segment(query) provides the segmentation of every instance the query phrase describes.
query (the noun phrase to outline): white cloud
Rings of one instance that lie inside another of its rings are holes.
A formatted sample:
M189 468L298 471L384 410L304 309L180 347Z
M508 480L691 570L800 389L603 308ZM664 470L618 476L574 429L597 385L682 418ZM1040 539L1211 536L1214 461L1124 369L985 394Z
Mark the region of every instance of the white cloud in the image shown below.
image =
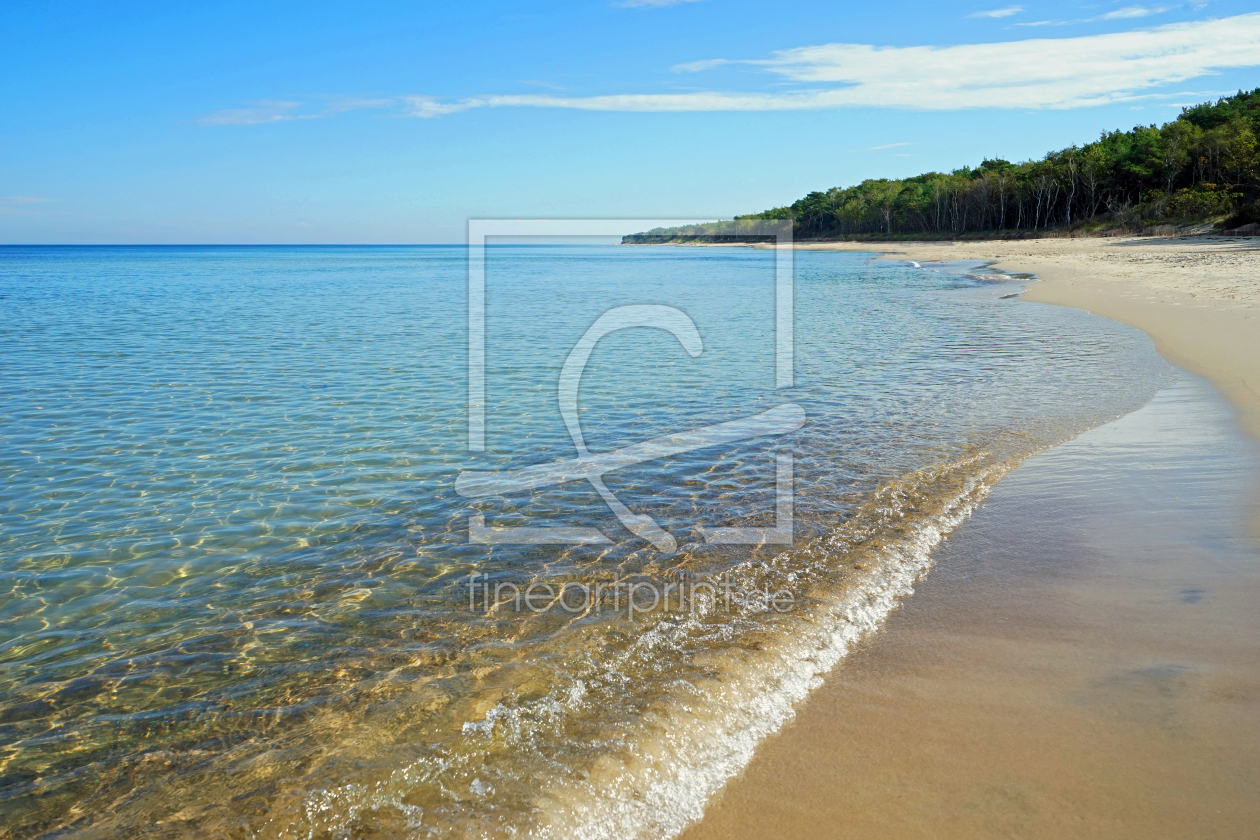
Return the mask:
M1174 6L1166 6L1153 8L1137 5L1125 7L1094 17L1065 20L1045 20L1012 24L1021 27L1063 26L1109 20L1136 19L1165 13L1175 8Z
M443 103L431 96L412 95L401 97L410 116L428 119L462 111L481 106L472 100L468 100L458 103Z
M727 59L709 59L677 64L671 67L671 71L680 73L691 72L702 72L706 70L738 62Z
M532 107L608 111L779 111L867 106L928 110L983 108L1047 109L1081 107L1134 100L1155 88L1213 74L1219 69L1260 66L1260 12L1228 18L1175 24L1126 32L1055 39L1044 38L976 45L893 47L838 43L782 50L757 60L716 59L676 66L677 71L696 72L727 64L754 66L790 82L832 86L773 93L707 92L566 97L549 95L486 95L447 103L428 96L406 97L411 115L428 118L483 107Z
M913 145L912 143L906 142L899 142L895 143L886 144L869 147L866 149L872 151L879 150L885 150Z
M1187 97L1187 91L1159 91L1166 86L1211 75L1225 68L1260 67L1260 12L1227 18L1174 24L1124 32L1066 38L1041 38L975 45L887 47L864 44L833 43L777 51L762 59L713 59L676 65L674 71L695 73L732 64L754 68L793 85L795 89L766 92L699 91L684 93L628 93L581 97L542 93L481 95L448 102L428 95L326 101L322 111L302 112L300 102L262 101L252 107L220 111L200 118L200 123L214 125L252 125L298 119L312 119L359 108L397 108L410 117L431 119L479 108L519 107L618 112L780 111L872 107L920 110L951 110L977 108L1054 109L1094 106L1164 96Z
M1138 5L1126 7L1101 15L1099 19L1106 20L1140 18L1164 13L1170 10L1170 7L1166 7L1150 8Z
M1024 7L1016 5L991 10L975 12L966 16L969 18L1002 18L1009 17L1024 11Z

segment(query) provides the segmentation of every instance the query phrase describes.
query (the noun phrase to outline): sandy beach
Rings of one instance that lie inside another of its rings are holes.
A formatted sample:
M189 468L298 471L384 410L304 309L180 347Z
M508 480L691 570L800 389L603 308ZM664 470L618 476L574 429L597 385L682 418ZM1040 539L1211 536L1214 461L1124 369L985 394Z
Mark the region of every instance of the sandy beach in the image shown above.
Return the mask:
M1003 480L985 505L936 552L937 567L891 617L884 631L837 666L784 729L761 745L755 758L682 837L686 840L732 837L924 838L1249 837L1260 814L1260 742L1254 722L1260 707L1260 625L1253 606L1260 595L1256 492L1260 461L1260 240L1205 237L898 244L883 257L919 261L987 260L1006 271L1039 275L1024 299L1081 308L1148 332L1163 356L1192 375L1145 408L1034 458ZM876 250L871 243L799 244L807 250Z
M1203 381L1182 375L1182 382L1134 413L1033 458L1001 481L985 504L935 551L936 567L890 617L885 628L834 668L783 730L771 737L682 839L821 837L959 840L1010 838L1233 838L1253 836L1260 813L1260 667L1260 621L1253 606L1260 597L1260 556L1245 529L1247 492L1254 488L1260 450L1232 426L1230 409Z

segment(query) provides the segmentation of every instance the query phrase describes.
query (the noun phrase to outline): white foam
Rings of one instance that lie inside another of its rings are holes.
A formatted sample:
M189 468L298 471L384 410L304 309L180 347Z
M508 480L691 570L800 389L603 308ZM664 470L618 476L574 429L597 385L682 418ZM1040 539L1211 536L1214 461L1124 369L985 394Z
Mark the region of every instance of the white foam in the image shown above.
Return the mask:
M794 716L794 707L822 682L822 675L832 669L857 642L878 629L901 598L912 593L914 582L931 567L931 550L988 495L987 473L969 481L940 515L920 523L912 532L884 546L881 565L853 588L815 611L796 634L785 640L773 660L747 672L716 694L696 700L695 706L707 704L721 715L696 714L684 706L671 710L678 727L659 733L663 738L622 772L596 782L576 797L553 792L543 824L536 826L526 835L541 840L556 838L589 840L672 837L702 815L706 802L750 761L757 745Z

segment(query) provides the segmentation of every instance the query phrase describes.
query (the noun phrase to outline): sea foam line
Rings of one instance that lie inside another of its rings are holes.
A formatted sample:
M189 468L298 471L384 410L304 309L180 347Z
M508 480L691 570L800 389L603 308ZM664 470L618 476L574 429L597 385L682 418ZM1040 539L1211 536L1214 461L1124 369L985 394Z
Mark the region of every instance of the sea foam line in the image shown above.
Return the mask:
M770 657L765 657L694 704L671 701L651 726L640 756L579 791L550 790L541 804L542 818L526 835L541 840L590 840L673 837L702 816L707 802L752 759L756 746L793 718L796 708L855 644L878 631L900 599L912 593L914 582L932 566L931 551L983 501L1002 470L991 469L970 478L941 511L919 523L907 534L882 546L879 567L802 620L798 633L787 635Z

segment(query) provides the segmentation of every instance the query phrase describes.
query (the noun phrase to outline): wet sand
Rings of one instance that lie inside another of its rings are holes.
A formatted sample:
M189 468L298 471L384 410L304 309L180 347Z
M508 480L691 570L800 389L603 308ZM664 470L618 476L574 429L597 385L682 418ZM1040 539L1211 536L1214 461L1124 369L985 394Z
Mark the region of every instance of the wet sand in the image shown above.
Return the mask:
M755 758L682 836L686 840L717 838L1054 838L1251 837L1260 823L1260 552L1246 525L1260 467L1256 444L1236 430L1233 411L1202 381L1184 374L1179 386L1162 392L1145 408L1032 459L1000 483L988 501L936 551L938 566L890 618L885 631L845 659L804 704L794 721L761 745Z

